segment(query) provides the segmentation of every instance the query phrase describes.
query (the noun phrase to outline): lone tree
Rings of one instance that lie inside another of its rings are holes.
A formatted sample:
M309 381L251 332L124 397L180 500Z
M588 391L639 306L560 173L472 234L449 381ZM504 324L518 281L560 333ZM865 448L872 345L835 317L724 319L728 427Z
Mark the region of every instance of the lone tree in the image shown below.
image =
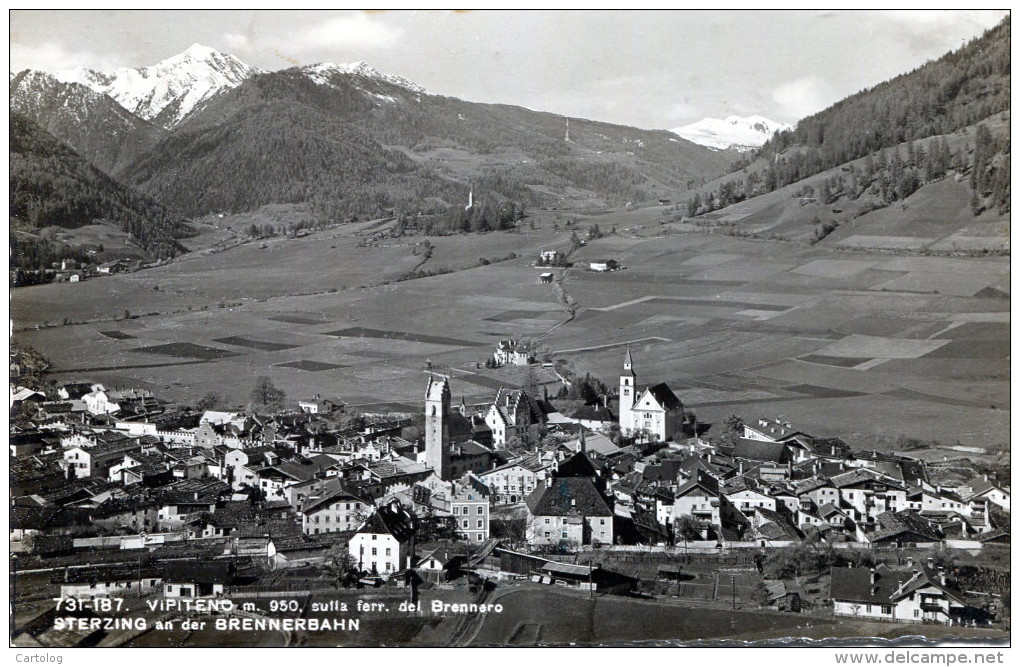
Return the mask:
M199 399L195 406L197 410L202 411L214 410L222 406L223 401L220 395L214 392L209 392Z
M282 406L286 396L285 392L277 388L269 377L265 376L259 376L251 393L251 402L257 408L279 409Z
M347 551L347 542L338 544L338 548L332 551L333 556L332 560L326 562L324 568L327 575L335 581L337 585L346 588L356 585L360 576L359 568L359 564L356 558Z
M676 538L682 539L686 547L688 542L702 539L700 522L689 514L685 514L676 518L674 522L674 534Z
M735 445L743 435L744 422L737 414L732 414L724 420L724 428L720 436L723 444L731 445Z

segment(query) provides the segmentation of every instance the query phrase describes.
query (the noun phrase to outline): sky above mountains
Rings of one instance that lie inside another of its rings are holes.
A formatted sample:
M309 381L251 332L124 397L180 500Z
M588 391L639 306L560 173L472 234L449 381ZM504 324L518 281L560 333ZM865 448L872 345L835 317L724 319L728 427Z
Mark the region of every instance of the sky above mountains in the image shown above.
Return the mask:
M52 71L83 66L106 71L154 64L198 42L235 56L251 65L272 71L324 61L341 63L363 60L382 72L404 77L435 93L477 102L507 103L550 112L653 129L667 129L711 117L758 114L790 124L853 93L913 69L956 48L998 23L1006 11L558 11L483 11L457 12L413 10L384 12L309 11L191 11L11 11L10 16L11 71L29 68Z

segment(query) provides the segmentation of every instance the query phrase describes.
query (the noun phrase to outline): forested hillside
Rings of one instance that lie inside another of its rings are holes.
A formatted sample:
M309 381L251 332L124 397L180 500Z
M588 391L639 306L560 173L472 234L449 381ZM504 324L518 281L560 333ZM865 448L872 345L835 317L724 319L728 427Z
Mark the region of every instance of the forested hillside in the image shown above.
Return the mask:
M1010 20L1008 16L1002 23L960 49L915 70L852 96L798 123L794 130L777 134L758 153L758 157L775 162L763 176L765 190L773 189L880 150L931 136L948 134L1010 109ZM974 183L979 197L991 197L988 206L1009 210L1009 139L994 142L986 133L983 138L985 155ZM996 173L984 173L990 166ZM803 150L786 152L790 147Z
M969 173L974 215L991 208L1003 213L1010 210L1010 140L1008 132L995 133L980 124L1010 109L1010 24L1008 16L1003 22L966 46L922 67L854 95L798 123L794 130L778 133L755 154L732 165L739 174L687 200L687 212L690 216L707 213L799 181L863 157L863 169L848 169L845 176L830 179L820 194L828 204L843 195L855 199L873 188L877 207L904 199L925 184L943 178L950 169ZM974 143L951 151L945 137L973 125L980 126ZM893 148L906 144L905 156ZM943 139L931 142L921 140L939 136Z
M577 190L613 203L647 202L723 172L732 157L689 143L670 134L571 119L568 138L566 118L510 106L477 104L427 94L386 80L318 66L254 76L238 87L207 102L146 155L117 173L121 179L162 200L172 200L180 210L192 216L217 211L248 211L269 203L310 203L317 221L336 221L392 213L434 216L463 208L472 189L477 201L514 209L557 201L554 191ZM439 154L454 150L456 166Z
M179 248L175 238L182 230L181 218L153 200L137 195L93 166L79 155L30 120L13 112L10 118L10 214L14 222L29 228L43 228L49 226L75 228L99 222L114 224L130 234L136 243L152 255L160 257L172 256ZM22 248L21 256L31 257L32 253Z
M162 129L129 112L108 96L94 91L81 84L61 82L52 76L37 71L25 70L11 79L9 95L11 111L23 115L66 144L98 168L109 174L126 165L150 148L165 133Z

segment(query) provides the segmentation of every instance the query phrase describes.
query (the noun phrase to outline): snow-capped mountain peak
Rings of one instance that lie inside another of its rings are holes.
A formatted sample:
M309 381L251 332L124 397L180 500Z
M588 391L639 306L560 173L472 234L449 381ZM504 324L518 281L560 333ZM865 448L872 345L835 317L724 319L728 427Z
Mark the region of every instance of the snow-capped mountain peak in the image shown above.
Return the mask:
M135 114L169 128L177 124L201 103L217 93L233 88L262 70L247 65L236 58L199 44L193 44L184 51L151 66L136 68L120 68L111 73L98 72L81 67L71 70L58 71L54 74L60 81L81 83L97 91L108 95Z
M196 43L194 43L184 51L176 56L171 57L169 60L205 60L224 55L219 53L215 49Z
M328 84L330 77L336 74L355 76L382 81L405 89L416 94L425 94L426 90L421 86L402 77L383 73L370 66L364 60L351 63L340 64L328 63L320 63L303 67L301 71L318 84Z
M725 119L707 118L692 124L670 130L683 138L703 146L719 150L734 149L740 151L748 151L760 147L777 132L792 129L790 125L776 122L759 115L753 115L745 117L730 116Z

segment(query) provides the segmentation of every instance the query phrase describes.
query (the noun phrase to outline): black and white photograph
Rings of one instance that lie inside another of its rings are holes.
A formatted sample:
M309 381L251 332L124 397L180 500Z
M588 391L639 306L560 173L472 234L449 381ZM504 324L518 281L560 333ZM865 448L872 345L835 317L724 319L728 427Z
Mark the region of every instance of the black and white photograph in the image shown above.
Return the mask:
M1010 10L21 10L9 11L9 643L11 662L75 663L79 649L694 647L726 665L770 649L828 664L1003 664L1011 639L1011 217ZM546 652L499 651L505 661Z

